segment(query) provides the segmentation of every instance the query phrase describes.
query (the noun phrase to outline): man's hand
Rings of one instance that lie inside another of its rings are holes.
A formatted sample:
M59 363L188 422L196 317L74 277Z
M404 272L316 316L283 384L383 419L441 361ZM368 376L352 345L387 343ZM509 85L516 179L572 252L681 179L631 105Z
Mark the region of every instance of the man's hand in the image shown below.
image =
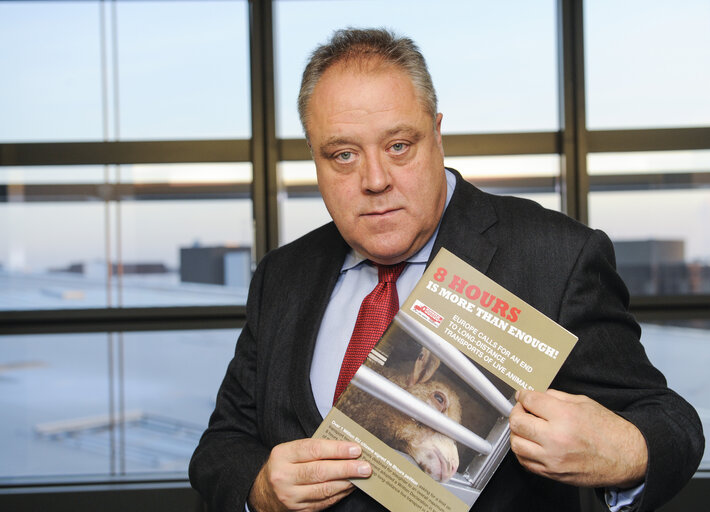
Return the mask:
M269 458L257 476L249 495L248 503L251 510L262 511L279 511L286 510L315 511L324 509L339 501L354 490L354 486L347 479L369 477L372 469L367 462L355 460L361 453L361 447L355 443L317 439L302 439L274 446Z
M641 433L633 424L586 396L569 394L554 390L545 392L519 391L516 397L518 401L510 415L511 447L521 465L532 472L569 484L581 486L632 488L644 480L648 459L646 443Z

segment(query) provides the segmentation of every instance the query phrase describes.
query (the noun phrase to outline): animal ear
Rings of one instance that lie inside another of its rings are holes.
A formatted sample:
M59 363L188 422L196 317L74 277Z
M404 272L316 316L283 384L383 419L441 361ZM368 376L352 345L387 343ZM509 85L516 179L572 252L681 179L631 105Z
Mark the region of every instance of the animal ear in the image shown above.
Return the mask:
M435 356L426 348L422 348L416 360L415 360L413 369L408 379L408 387L418 383L423 383L430 380L440 365L440 360Z

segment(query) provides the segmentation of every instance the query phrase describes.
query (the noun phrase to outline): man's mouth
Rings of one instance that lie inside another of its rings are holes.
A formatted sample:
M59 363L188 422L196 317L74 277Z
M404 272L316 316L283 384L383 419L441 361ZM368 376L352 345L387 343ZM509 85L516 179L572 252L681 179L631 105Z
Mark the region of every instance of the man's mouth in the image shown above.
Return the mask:
M386 209L376 210L364 213L362 216L369 217L386 216L397 212L401 209L399 208L388 208L390 209Z

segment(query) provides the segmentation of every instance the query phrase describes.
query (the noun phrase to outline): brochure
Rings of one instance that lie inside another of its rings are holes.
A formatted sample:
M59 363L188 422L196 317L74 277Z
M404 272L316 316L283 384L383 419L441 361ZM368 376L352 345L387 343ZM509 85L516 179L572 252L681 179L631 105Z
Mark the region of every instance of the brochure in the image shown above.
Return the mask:
M393 321L314 435L319 438L355 441L362 446L362 457L372 465L373 473L369 479L353 479L354 484L392 511L469 511L509 449L508 416L515 402L514 396L517 389L546 390L578 339L574 335L445 249L441 249L395 317Z

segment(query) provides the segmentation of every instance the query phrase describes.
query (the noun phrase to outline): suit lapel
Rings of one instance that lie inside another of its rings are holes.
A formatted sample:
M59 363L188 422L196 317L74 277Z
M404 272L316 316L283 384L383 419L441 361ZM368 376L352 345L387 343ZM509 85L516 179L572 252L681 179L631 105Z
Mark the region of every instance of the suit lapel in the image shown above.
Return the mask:
M328 244L324 247L313 248L314 255L311 261L312 267L307 271L309 275L323 277L309 280L309 287L298 292L302 313L293 331L293 347L290 376L291 397L293 408L306 434L310 437L321 423L322 418L314 400L310 379L310 369L317 336L324 313L338 278L348 247L333 225L332 244Z
M497 216L493 207L486 194L469 183L455 170L450 169L456 176L456 186L450 202L443 216L438 235L429 259L429 264L442 246L481 272L486 273L496 251L497 247L483 234L497 222Z

